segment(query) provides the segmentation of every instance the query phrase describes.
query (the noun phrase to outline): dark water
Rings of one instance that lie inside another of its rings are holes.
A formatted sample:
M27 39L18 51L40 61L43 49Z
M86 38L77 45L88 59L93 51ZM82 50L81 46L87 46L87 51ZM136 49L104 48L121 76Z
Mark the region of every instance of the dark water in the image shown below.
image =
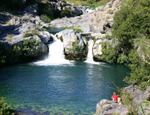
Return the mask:
M47 114L56 114L61 115L59 114L68 115L66 114L75 115L90 115L94 114L96 110L96 103L102 99L109 99L116 88L112 82L114 82L118 87L122 87L126 84L121 80L130 72L128 68L122 65L112 65L104 63L100 63L100 65L96 65L90 64L83 62L74 62L73 64L67 65L57 65L41 66L30 64L22 64L10 67L0 68L0 96L8 97L5 100L10 103L10 105L16 108L24 108L31 109L35 111L43 113L47 111ZM108 86L112 88L108 88Z

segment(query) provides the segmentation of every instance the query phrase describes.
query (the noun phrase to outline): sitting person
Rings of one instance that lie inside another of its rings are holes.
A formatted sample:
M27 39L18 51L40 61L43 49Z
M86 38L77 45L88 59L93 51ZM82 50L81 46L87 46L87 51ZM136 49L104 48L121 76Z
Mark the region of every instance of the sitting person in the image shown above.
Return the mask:
M116 103L117 103L118 98L115 92L114 92L112 97L111 97L113 102Z
M121 100L122 100L120 96L121 95L117 95L118 98L117 101L120 105L121 104Z

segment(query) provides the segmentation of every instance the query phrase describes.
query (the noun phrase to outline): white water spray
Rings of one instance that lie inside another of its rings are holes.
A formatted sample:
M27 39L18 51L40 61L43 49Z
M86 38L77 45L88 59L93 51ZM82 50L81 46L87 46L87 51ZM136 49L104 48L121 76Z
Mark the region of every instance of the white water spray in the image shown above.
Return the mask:
M95 62L93 59L93 57L92 48L94 43L93 40L89 40L88 43L88 53L87 58L85 62L87 63L96 64L101 64L99 62Z
M60 65L67 64L71 64L71 62L70 61L65 59L64 52L63 51L64 47L63 49L63 44L59 39L58 40L56 36L51 34L51 35L53 38L53 42L49 44L49 54L47 59L40 61L35 62L34 64L39 65L46 65L44 66L51 65Z

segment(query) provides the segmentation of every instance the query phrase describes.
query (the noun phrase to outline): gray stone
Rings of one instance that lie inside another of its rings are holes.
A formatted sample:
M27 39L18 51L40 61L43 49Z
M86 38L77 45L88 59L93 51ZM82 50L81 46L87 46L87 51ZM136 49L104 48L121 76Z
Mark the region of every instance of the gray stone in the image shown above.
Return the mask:
M39 32L41 40L43 41L41 42L48 43L49 42L51 37L49 32L45 31L41 31L43 32Z

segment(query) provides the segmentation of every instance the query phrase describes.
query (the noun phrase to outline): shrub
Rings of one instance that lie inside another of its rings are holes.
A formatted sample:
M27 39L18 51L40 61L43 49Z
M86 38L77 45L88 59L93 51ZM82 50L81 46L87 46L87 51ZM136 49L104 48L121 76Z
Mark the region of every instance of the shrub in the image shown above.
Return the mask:
M133 103L132 101L134 98L134 96L133 95L123 91L121 92L122 98L122 103L127 107L128 111L128 115L138 115L138 106Z
M39 32L38 32L35 30L31 30L31 33L26 33L22 36L25 38L25 37L29 37L35 35L39 36Z
M126 2L121 6L121 10L115 13L114 20L116 21L114 21L112 34L121 42L121 47L125 53L129 51L129 50L133 48L133 39L137 38L139 34L142 34L147 36L148 39L150 36L150 19L149 21L150 13L150 2L146 0L140 1L142 0L126 0Z
M42 14L40 17L41 20L46 23L50 23L51 21L51 20L46 14Z
M5 101L5 98L3 97L1 97L0 102L0 115L15 115L14 112L15 112L12 108L11 109Z
M72 12L69 8L68 10L65 6L65 10L64 8L60 13L61 18L62 17L71 15L72 13Z
M1 43L0 44L0 65L6 63L11 63L12 61L13 59L13 61L17 59L18 59L19 55L18 57L18 51L20 51L20 47L18 46L13 46L12 49L7 47L3 47L5 46Z
M7 34L6 40L10 42L12 41L13 34Z
M109 10L108 12L109 14L113 14L113 10Z
M36 56L37 52L38 51L40 47L39 46L39 41L35 39L26 39L28 40L24 40L23 45L23 50L22 48L24 56L28 57L32 57Z
M111 40L112 39L112 35L106 34L105 37L106 39Z
M104 30L99 32L102 34L105 34L105 31Z
M39 3L38 6L39 10L38 13L41 17L41 15L45 15L49 17L49 19L52 19L50 20L54 19L54 15L53 12L54 12L50 5L50 4Z
M80 47L79 44L79 42L74 42L73 44L72 42L72 47L73 48L69 49L69 53L70 52L74 54L81 54L83 51L84 47Z

